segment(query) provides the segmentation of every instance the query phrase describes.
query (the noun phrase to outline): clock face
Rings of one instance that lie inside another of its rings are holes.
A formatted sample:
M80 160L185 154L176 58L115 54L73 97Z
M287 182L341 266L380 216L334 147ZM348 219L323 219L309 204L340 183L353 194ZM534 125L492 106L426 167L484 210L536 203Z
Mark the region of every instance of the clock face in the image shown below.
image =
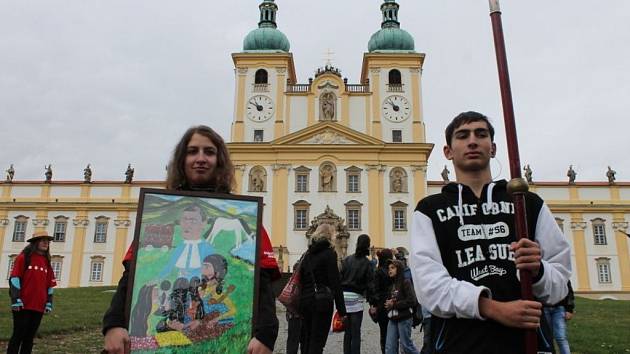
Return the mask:
M257 95L250 98L247 103L247 117L251 120L255 122L261 122L265 121L269 119L273 116L274 111L274 107L272 99L266 96L262 95Z
M393 95L388 97L383 101L383 105L382 109L384 118L385 118L393 122L401 122L407 119L410 115L410 106L409 102L405 97L398 95Z

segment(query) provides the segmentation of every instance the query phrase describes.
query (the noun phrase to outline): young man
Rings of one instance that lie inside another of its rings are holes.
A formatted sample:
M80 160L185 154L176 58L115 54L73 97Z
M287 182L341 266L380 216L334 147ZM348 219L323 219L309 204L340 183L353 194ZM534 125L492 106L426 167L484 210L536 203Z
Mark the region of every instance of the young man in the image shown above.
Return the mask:
M542 304L554 304L566 297L570 268L570 249L549 209L537 195L528 192L525 197L529 237L518 241L514 225L514 204L506 189L506 180L493 182L490 167L490 159L495 156L494 129L485 116L476 112L466 112L457 116L446 129L446 145L443 150L446 158L452 161L455 169L456 181L445 186L440 194L429 196L419 202L413 215L410 261L416 294L422 305L432 313L432 345L435 353L505 354L523 352L524 329L534 329L541 335ZM533 292L537 301L520 300L520 283L517 273L519 269L531 272L533 277ZM539 336L539 348L544 352L549 350L550 339Z

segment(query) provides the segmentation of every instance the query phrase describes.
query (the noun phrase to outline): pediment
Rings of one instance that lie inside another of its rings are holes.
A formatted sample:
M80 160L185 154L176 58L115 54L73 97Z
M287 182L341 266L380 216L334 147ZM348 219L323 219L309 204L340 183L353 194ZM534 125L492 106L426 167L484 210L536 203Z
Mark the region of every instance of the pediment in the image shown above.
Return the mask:
M271 144L278 145L366 145L381 145L384 143L380 140L375 138L334 122L321 122L314 125L288 135L275 140Z

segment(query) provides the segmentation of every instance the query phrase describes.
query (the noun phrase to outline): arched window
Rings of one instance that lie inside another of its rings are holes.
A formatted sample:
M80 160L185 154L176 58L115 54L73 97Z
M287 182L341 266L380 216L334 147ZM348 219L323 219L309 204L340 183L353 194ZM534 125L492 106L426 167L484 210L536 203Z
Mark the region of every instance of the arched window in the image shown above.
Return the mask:
M389 71L389 84L392 85L400 85L402 84L401 75L400 71L396 69L393 69Z
M268 84L268 74L266 70L264 69L260 69L256 71L255 76L255 84Z

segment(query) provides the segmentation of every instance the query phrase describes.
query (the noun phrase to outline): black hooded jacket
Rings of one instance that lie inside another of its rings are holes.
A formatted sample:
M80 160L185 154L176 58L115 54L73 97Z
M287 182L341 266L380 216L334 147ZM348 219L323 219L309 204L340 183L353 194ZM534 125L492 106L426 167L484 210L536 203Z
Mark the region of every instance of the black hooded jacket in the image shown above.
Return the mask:
M369 238L365 235L360 235L357 241L357 245L355 254L350 255L344 258L341 265L341 285L343 291L353 292L367 297L369 301L373 296L374 291L373 287L374 267L367 257L369 253Z
M300 267L301 274L300 279L302 288L300 298L300 304L309 304L313 302L315 291L315 282L318 287L325 286L331 290L337 310L342 316L346 314L346 309L340 282L339 271L337 265L337 255L328 240L324 239L322 240L314 241L309 247Z
M422 305L432 313L432 343L436 353L505 354L522 352L523 331L482 317L479 311L479 297L484 294L498 301L505 302L520 299L520 285L510 244L517 240L514 224L514 204L506 189L506 180L485 184L479 198L467 185L452 183L445 186L440 194L428 196L419 202L413 215L410 264L416 293ZM570 275L570 247L548 208L539 196L528 192L525 199L529 238L537 242L542 250L541 268L538 275L533 281L533 292L536 299L544 304L555 304L565 297L567 292L566 284ZM548 350L551 337L539 336L540 349Z

